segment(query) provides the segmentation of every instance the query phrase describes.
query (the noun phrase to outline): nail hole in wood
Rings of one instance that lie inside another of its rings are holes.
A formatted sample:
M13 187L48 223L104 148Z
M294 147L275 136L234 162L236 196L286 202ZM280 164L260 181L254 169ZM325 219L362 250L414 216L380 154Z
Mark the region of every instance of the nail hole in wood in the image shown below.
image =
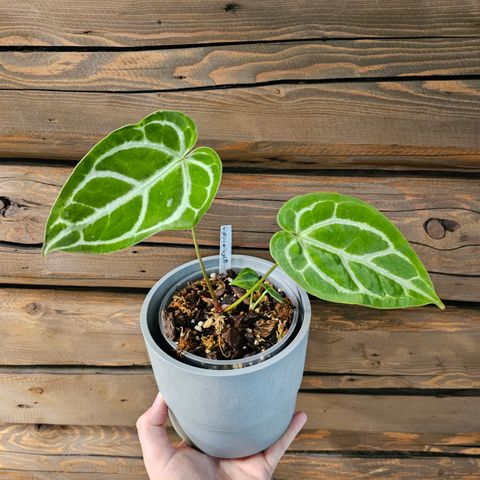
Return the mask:
M240 5L232 2L233 3L227 3L224 8L225 12L230 12L235 13L240 7Z
M44 393L44 389L41 387L32 387L28 390L32 393L40 395Z

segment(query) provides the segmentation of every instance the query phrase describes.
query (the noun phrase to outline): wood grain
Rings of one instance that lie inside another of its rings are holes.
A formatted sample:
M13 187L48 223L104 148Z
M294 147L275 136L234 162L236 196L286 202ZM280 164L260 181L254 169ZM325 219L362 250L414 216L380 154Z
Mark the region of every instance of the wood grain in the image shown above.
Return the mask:
M243 168L247 167L296 169L303 168L404 168L429 169L454 168L478 170L480 163L480 108L479 81L475 80L419 81L326 84L318 85L281 85L260 87L159 93L125 94L60 92L0 91L0 154L11 157L79 160L102 136L115 128L134 122L157 109L177 109L191 115L198 125L200 142L218 150L227 167Z
M427 459L411 458L357 458L327 457L310 455L302 456L287 454L283 458L274 475L274 480L290 480L294 476L299 479L336 480L351 480L392 479L419 478L426 480L442 478L472 480L477 479L480 466L480 460L476 458L431 458Z
M81 371L69 369L40 369L16 368L9 370L4 366L0 376L0 386L3 394L0 400L0 423L34 423L90 425L133 426L138 416L151 405L157 391L153 374L141 370L129 369L100 370L88 369ZM309 417L305 429L346 430L360 432L413 432L451 434L460 432L467 433L479 433L480 421L476 413L480 407L480 397L470 396L457 396L445 397L405 395L314 393L303 392L299 394L297 408L306 411Z
M217 246L219 228L227 217L232 224L234 247L246 247L267 248L272 234L278 230L276 215L283 202L294 196L310 191L334 191L357 196L371 203L388 216L400 229L417 250L432 262L452 263L461 267L465 273L476 273L476 260L480 255L480 184L477 178L436 178L389 176L349 176L322 175L310 176L290 175L287 183L284 175L250 174L227 174L223 175L221 187L211 208L198 227L198 237L201 245ZM43 241L44 227L48 214L62 186L73 168L49 165L0 164L0 240L20 244L38 244ZM191 245L191 234L187 231L163 232L149 238L149 242L170 243Z
M145 471L138 473L121 474L117 473L115 474L97 473L93 472L83 473L50 472L15 470L7 470L1 469L0 472L2 479L9 480L106 480L149 480L149 479Z
M135 427L30 424L2 424L0 428L0 452L21 454L66 455L82 455L132 457L141 456L141 451ZM378 451L417 452L429 452L462 455L480 454L480 433L455 433L451 435L444 435L440 433L368 432L356 432L345 430L303 429L289 449L292 451L329 452L349 451L354 452ZM178 442L179 438L170 426L167 430L172 442Z
M480 207L480 187L477 179L397 177L290 176L287 183L282 175L267 175L225 174L221 188L211 209L199 226L199 238L202 245L217 247L219 226L228 218L233 225L235 250L243 248L256 248L249 253L265 256L271 236L278 228L275 214L287 198L309 191L336 191L357 196L372 203L381 210L400 228L431 272L436 272L436 283L445 298L461 300L479 300L475 287L480 271L480 232L478 228ZM132 264L128 279L120 277L128 270L117 271L115 260L121 254L105 257L82 257L88 260L76 268L78 256L59 255L65 261L57 261L55 255L45 261L38 256L38 250L21 248L21 244L37 244L42 241L45 221L52 205L71 168L56 166L19 165L3 164L0 168L0 240L19 244L19 248L5 246L3 250L6 260L0 267L5 283L37 283L149 287L167 269L158 268L164 251L177 251L179 265L181 258L191 259L191 239L188 232L163 232L148 239L153 242L189 245L189 249L168 250L173 247L159 246L140 247L128 250ZM102 271L87 273L99 262L103 262L104 268L115 270L106 274L110 279L106 284L101 277ZM139 257L152 254L157 259L154 264L142 263ZM167 258L169 265L174 265L173 258ZM145 265L152 269L151 277Z
M353 474L358 479L401 479L408 475L412 478L434 479L441 477L452 479L477 479L475 471L480 467L480 460L473 458L453 458L449 457L429 458L345 458L338 456L300 455L286 454L275 471L273 478L277 480L296 478L301 479L311 478L316 479L351 479ZM110 477L123 479L130 475L135 479L148 479L141 458L120 459L109 457L86 457L76 456L72 458L37 455L31 460L24 454L20 457L10 454L3 463L8 467L12 465L21 477L10 476L16 474L11 471L9 476L1 478L12 479L43 479L42 470L49 475L56 472L63 474L65 480L81 478L96 479L99 473ZM35 466L27 461L35 460Z
M417 38L388 40L381 39L298 42L197 47L193 48L137 51L56 51L10 51L0 52L0 89L18 89L112 91L159 90L171 90L196 87L253 84L260 82L385 77L448 75L478 75L480 71L480 39L454 39L450 38L432 39Z
M83 291L28 289L3 289L0 298L0 364L17 365L99 365L110 366L149 365L144 341L140 329L139 317L141 305L144 297L144 293L115 293L96 291Z
M195 256L193 249L185 246L169 246L154 244L141 244L123 251L106 255L71 254L59 252L55 252L44 258L39 247L31 247L0 244L0 284L37 285L149 288L161 277L175 267L188 261L194 260ZM479 273L463 274L458 264L442 266L440 271L429 272L437 292L442 300L479 301ZM272 260L267 250L236 248L234 253L253 256ZM203 247L202 256L219 254L217 249ZM420 251L420 257L429 266L430 257L424 258Z
M141 451L136 428L132 427L98 426L64 425L32 424L1 424L0 429L0 452L70 456L77 455L130 457L141 457ZM168 429L173 441L175 437L171 428Z
M97 457L88 456L79 454L72 457L64 455L50 455L19 453L12 453L6 454L0 454L0 467L4 469L27 471L33 471L72 473L89 473L93 472L107 474L140 475L143 471L147 479L142 457L136 458L124 458L111 456Z
M55 254L43 260L39 248L48 211L73 165L107 132L161 108L184 110L198 122L200 143L218 149L226 167L242 173L226 173L219 196L198 231L204 255L216 253L219 227L228 218L234 226L234 251L267 258L270 235L277 230L275 215L282 202L302 192L327 190L356 195L374 204L399 226L427 266L442 299L478 302L449 304L445 313L431 307L388 312L314 301L308 352L298 405L310 418L275 472L275 479L477 479L480 468L480 359L477 348L480 343L480 183L480 80L480 5L471 1L402 0L394 4L364 0L297 2L291 0L183 2L170 0L42 1L0 3L0 158L9 159L0 163L0 287L0 321L0 479L5 480L147 480L134 420L150 405L157 390L139 327L138 313L146 291L163 273L194 256L188 232L171 232L154 235L147 243L108 257ZM418 175L390 175L386 170L418 170ZM465 172L451 177L434 173L439 170ZM179 437L167 426L172 441Z
M480 461L476 458L455 458L449 457L427 458L366 458L344 457L336 455L330 456L308 454L304 455L287 454L282 459L273 476L274 480L308 479L329 480L333 478L340 480L363 479L367 480L374 479L399 480L406 478L420 478L428 480L442 478L461 480L476 480ZM142 464L138 459L129 459L124 461L121 469L116 466L112 471L113 459L105 458L87 458L78 461L78 465L60 471L8 470L0 469L2 479L9 480L102 480L106 479L125 480L149 480ZM67 459L58 463L70 465ZM128 474L122 472L126 469L130 470ZM95 468L95 473L91 473L91 468ZM71 464L77 459L70 459ZM42 459L50 463L50 459Z
M350 0L339 5L324 1L311 3L303 2L300 7L294 0L266 1L244 0L240 2L212 1L199 3L194 1L183 2L139 0L133 4L127 0L107 0L99 4L93 0L87 0L80 3L70 0L55 1L49 0L27 7L20 3L14 3L2 0L0 4L0 45L124 46L195 44L210 42L223 42L309 38L388 37L477 36L480 9L476 3L466 0L457 0L445 4L430 0L403 0L394 4L374 3L364 0Z
M317 374L304 377L302 389L416 388L427 389L447 389L480 388L480 360L477 347L480 342L480 317L478 309L449 307L445 313L430 307L400 311L383 311L314 301L306 367L307 372ZM48 365L145 366L149 363L139 325L139 314L145 293L27 289L3 289L0 299L0 365Z

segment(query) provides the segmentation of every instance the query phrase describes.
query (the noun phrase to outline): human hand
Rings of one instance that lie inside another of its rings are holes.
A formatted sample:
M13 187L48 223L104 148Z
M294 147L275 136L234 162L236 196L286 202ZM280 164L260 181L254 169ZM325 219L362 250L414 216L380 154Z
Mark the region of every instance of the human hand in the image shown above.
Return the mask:
M277 442L262 452L248 457L237 459L223 459L211 457L188 446L182 441L176 448L170 443L164 425L167 419L168 407L159 393L153 404L137 421L137 427L145 464L150 480L269 480L284 453L305 423L307 418L305 412L296 412L287 430Z

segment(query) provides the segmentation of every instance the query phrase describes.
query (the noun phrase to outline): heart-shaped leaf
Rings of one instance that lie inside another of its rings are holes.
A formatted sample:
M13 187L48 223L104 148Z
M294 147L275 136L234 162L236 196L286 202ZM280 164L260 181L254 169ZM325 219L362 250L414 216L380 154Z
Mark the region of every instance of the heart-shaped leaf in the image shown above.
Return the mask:
M76 167L61 191L47 221L43 254L56 250L75 251L97 253L112 252L132 245L161 230L176 230L189 229L196 225L210 206L220 184L222 167L220 158L212 148L202 147L192 150L197 138L196 126L192 119L182 113L173 111L157 111L136 124L126 126L111 133L92 148Z
M277 220L283 231L275 233L270 242L271 255L285 272L308 292L322 299L335 302L364 305L376 308L393 308L417 306L433 303L440 307L445 308L437 295L427 272L408 242L397 228L382 214L372 206L356 198L335 193L313 193L292 198L279 209Z
M244 267L238 274L230 283L232 285L237 286L245 290L247 290L251 288L257 283L260 278L254 270L249 267Z

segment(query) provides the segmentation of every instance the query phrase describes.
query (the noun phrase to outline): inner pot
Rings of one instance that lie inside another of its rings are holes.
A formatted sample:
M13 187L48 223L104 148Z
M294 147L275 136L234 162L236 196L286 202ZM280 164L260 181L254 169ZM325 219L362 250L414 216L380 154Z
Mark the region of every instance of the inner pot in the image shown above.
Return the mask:
M280 278L274 276L275 269L267 280L277 288L282 290L294 306L293 315L288 331L281 340L267 349L254 355L242 358L230 360L218 360L210 359L185 351L178 355L175 351L178 344L166 336L162 319L162 311L167 308L175 292L187 285L187 283L195 281L203 278L198 262L196 266L194 261L194 263L188 271L184 271L185 277L173 285L164 297L159 307L158 318L160 330L164 341L170 345L174 357L182 360L189 364L203 368L218 369L226 369L241 368L259 363L269 358L277 353L285 347L290 341L296 329L299 317L298 308L298 300L291 285ZM256 271L259 275L263 275L268 269L271 264L265 268L265 260L258 259L254 257L243 258L243 255L235 258L231 270L238 274L241 269L245 267L249 267ZM206 268L207 274L218 273L218 266L212 265Z

